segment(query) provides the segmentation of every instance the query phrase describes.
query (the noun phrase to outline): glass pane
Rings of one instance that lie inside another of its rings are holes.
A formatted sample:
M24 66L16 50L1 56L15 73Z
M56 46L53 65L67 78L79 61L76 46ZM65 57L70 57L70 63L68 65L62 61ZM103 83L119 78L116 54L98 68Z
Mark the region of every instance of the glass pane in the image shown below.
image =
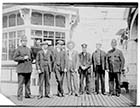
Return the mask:
M9 27L17 25L16 24L16 16L17 15L13 14L9 16Z
M48 31L44 31L44 37L47 38L49 34L48 35Z
M25 35L25 30L20 30L18 31L17 32L17 37L20 38L22 38L20 37Z
M7 39L7 33L3 33L3 35L2 39Z
M31 23L31 24L38 25L42 25L42 14L37 12L32 12Z
M54 26L54 16L50 14L44 14L44 25L53 26Z
M3 28L7 27L7 16L3 16Z
M54 32L50 31L49 34L49 38L54 38Z
M61 35L60 32L56 32L55 34L55 38L60 38Z
M42 31L40 30L32 30L31 33L32 36L42 36Z
M2 60L7 60L7 54L2 54Z
M7 53L7 40L2 40L2 53Z
M61 27L65 27L65 17L60 15L57 15L56 18L56 26Z
M13 56L16 48L16 39L12 39L10 40L9 41L9 60L13 60Z
M9 32L9 39L11 39L16 38L16 32Z
M23 19L21 17L19 12L17 15L17 25L23 25L24 23Z

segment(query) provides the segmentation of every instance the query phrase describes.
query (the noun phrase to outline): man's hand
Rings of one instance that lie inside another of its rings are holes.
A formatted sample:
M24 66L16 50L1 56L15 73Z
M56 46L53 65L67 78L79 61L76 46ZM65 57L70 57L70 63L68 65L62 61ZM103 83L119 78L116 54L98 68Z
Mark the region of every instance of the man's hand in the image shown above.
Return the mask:
M41 73L41 70L38 70L38 73Z
M26 61L29 57L30 56L24 56L24 58Z
M67 72L67 69L65 67L64 72Z

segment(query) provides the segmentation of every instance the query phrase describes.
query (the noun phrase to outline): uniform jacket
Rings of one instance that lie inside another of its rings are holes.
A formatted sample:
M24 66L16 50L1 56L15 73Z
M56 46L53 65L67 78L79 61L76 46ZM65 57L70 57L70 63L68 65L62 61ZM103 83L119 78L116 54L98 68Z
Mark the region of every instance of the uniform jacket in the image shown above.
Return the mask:
M13 57L14 61L18 62L17 67L17 73L31 73L32 71L32 64L33 56L31 51L28 47L20 46L16 49L16 50ZM29 59L27 60L24 59L24 56L29 56Z
M42 50L41 46L35 46L31 47L31 48L33 55L34 59L36 59L37 53L41 50Z
M79 55L79 66L81 69L81 66L86 66L88 70L91 66L91 57L89 53L87 52L85 56L84 55L82 51Z
M46 55L43 50L41 50L37 53L36 60L36 68L37 70L41 70L41 72L44 72L44 66L48 66L49 70L50 73L51 69L51 62L52 54L50 50L47 50Z
M101 62L102 70L105 70L106 66L106 53L104 51L100 50ZM97 64L95 59L96 59L97 54L97 50L92 54L92 58L93 70L95 73L96 69Z
M55 57L53 57L54 63L54 68L55 70L56 66L58 67L59 65L60 71L64 71L64 70L66 67L66 52L61 49L61 51L59 53L56 48L55 48L53 56ZM60 59L59 60L59 58L60 58Z
M69 60L70 61L72 61L72 69L74 70L79 68L79 59L78 52L74 50L72 52L72 60L69 59L69 49L66 53L67 58L66 63L67 70L71 69L70 68Z
M118 50L120 49L113 50L113 49L109 51L108 51L107 55L106 64L107 69L109 69L109 72L122 72L122 70L124 67L125 60L123 55L122 51Z

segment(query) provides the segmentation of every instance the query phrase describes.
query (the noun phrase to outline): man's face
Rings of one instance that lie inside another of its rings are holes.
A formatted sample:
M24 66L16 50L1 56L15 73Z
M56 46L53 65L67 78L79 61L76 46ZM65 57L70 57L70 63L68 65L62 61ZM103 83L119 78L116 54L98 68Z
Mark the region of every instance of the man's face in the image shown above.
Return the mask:
M111 43L111 45L113 49L116 48L117 44L117 42L114 38Z
M87 48L83 47L82 48L82 52L86 52Z
M99 49L101 48L101 44L96 44L96 48Z
M24 47L25 46L27 45L27 40L22 40L21 43Z
M36 43L38 46L40 44L40 40L37 40Z
M63 46L61 44L57 44L57 47L60 48Z
M68 46L71 51L74 47L74 46L71 42Z
M48 45L46 44L44 45L42 45L42 49L47 50L48 49Z

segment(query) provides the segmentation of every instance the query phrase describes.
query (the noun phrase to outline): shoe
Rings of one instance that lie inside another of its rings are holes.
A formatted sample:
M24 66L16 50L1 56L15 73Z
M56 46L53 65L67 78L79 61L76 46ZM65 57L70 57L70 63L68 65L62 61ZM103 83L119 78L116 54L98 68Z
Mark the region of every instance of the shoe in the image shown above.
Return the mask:
M108 95L104 92L101 94L106 95Z
M65 97L65 96L62 92L61 97Z
M78 94L82 95L85 93L81 92Z
M67 94L67 95L71 95L73 93L70 92L68 93Z
M91 93L89 92L86 93L89 95L91 95Z
M118 97L121 95L118 93L115 95Z
M51 98L51 96L49 95L47 95L44 97Z
M59 97L61 97L61 94L59 93L56 95Z
M17 97L18 102L19 101L23 101L23 97Z
M98 92L93 93L96 95L97 95L100 93Z
M77 93L76 92L75 96L79 97L79 94Z
M39 99L43 98L44 97L40 95L36 98Z
M30 95L26 96L24 97L26 98L34 98L34 96Z

